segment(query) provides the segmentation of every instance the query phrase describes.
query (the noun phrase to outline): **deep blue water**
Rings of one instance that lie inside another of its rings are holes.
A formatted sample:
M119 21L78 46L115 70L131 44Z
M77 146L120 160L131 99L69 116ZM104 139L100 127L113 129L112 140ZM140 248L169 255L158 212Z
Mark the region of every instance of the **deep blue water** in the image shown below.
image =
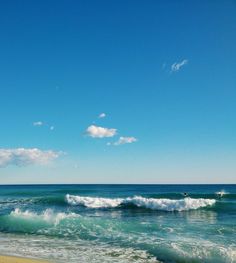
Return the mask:
M56 262L119 262L123 263L130 262L166 262L170 263L179 262L236 262L236 185L26 185L19 186L0 186L0 254L7 254L51 259Z

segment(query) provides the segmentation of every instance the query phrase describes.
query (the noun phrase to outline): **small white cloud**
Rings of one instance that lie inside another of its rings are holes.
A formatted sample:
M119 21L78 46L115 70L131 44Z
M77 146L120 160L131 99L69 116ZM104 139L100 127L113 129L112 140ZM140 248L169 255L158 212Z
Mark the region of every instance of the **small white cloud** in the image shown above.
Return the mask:
M86 131L87 135L93 138L97 138L112 137L117 134L117 129L111 128L107 128L101 127L94 125L92 125L88 127Z
M38 122L33 122L33 126L42 126L43 124L43 122L41 121L36 121Z
M101 113L98 117L99 118L105 118L106 116L106 114L105 113Z
M124 144L129 144L137 141L138 140L134 137L120 137L118 141L113 144L114 145L116 146Z
M51 150L45 151L41 150L37 148L26 149L24 148L18 148L14 149L0 149L0 167L5 167L9 165L24 166L36 164L42 165L46 165L47 164L51 161L57 158L58 158L61 153L62 152L56 152Z
M181 68L182 67L188 63L188 61L189 60L185 59L184 60L178 63L175 63L171 65L171 72L176 72L180 70Z
M52 131L56 128L54 126L50 126L50 130Z

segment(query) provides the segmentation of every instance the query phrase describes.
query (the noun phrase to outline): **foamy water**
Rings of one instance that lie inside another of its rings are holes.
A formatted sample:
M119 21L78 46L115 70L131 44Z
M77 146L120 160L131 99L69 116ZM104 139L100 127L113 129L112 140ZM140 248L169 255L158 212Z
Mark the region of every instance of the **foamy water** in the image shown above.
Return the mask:
M90 197L76 196L67 194L65 198L69 205L82 205L91 208L112 208L127 204L132 204L138 207L148 208L153 210L174 211L182 211L189 210L198 209L202 207L211 206L215 204L216 200L212 199L205 199L201 198L195 199L187 197L183 199L177 200L166 199L162 199L146 198L139 196L124 198L116 198L114 199L108 198Z

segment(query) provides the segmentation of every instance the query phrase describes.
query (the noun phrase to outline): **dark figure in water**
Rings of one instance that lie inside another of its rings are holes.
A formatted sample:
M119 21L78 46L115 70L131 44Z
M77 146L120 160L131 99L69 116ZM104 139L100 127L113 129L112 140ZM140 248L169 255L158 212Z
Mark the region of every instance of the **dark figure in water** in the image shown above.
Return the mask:
M184 195L186 197L189 195L185 192Z

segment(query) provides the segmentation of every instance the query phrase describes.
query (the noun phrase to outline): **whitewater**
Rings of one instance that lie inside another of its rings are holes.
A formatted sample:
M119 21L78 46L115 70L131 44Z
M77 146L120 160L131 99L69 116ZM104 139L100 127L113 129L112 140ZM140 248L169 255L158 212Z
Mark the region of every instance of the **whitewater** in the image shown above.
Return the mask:
M119 198L113 199L107 198L91 197L75 196L67 194L65 198L68 204L75 205L83 205L87 207L94 208L103 208L116 207L127 204L132 204L138 207L148 208L153 210L176 211L181 211L195 209L208 206L215 204L216 200L212 199L205 199L201 198L197 199L193 199L188 197L183 199L177 200L166 199L162 199L146 198L139 196L124 198Z

